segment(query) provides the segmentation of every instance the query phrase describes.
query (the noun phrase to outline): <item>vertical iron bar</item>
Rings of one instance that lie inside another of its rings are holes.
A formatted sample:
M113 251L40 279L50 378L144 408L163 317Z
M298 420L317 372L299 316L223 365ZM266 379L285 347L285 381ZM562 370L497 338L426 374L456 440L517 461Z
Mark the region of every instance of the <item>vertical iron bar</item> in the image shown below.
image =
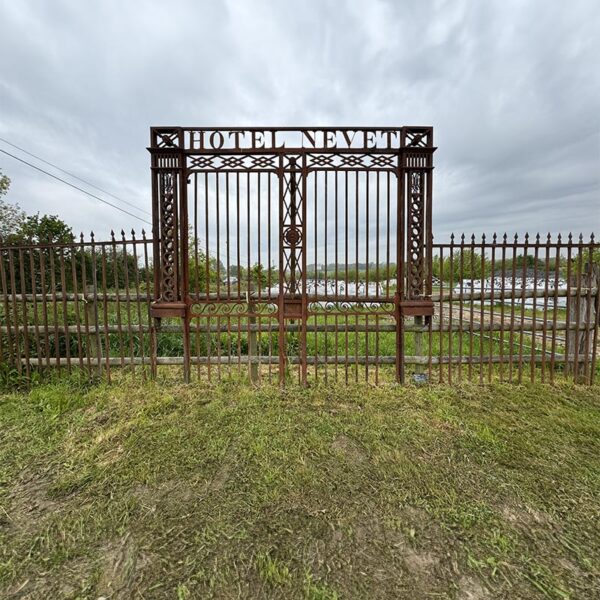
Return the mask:
M475 310L474 301L475 264L475 236L473 233L471 237L470 254L470 290L471 288L469 307L469 350L468 373L468 377L469 381L472 381L474 347L474 314ZM481 346L482 341L478 340Z
M514 359L513 361L514 347L515 321L516 300L517 302L516 293L516 278L517 256L517 246L518 236L515 234L512 246L512 271L511 294L510 298L511 304L510 329L509 340L509 381L513 382L513 375Z
M27 252L29 259L30 278L32 298L32 311L33 315L35 336L36 354L38 361L38 372L42 373L42 356L40 340L39 317L38 311L37 294L36 271L34 255L35 249L31 244ZM4 359L0 351L0 360ZM0 255L0 261L2 261L2 257Z
M593 232L590 237L590 242L588 247L586 280L587 290L584 321L585 322L584 343L585 352L584 375L586 383L591 384L592 375L590 371L590 361L591 363L590 348L591 325L592 289L593 285L597 289L599 283L594 270L593 257L594 246L593 245Z
M397 173L397 203L396 207L397 231L396 249L397 267L395 303L396 323L396 380L400 383L404 383L405 379L404 356L404 317L401 310L401 303L405 297L405 276L404 267L405 261L404 248L405 226L405 213L404 209L406 201L405 197L406 177L403 167L403 154L399 154L397 160L398 160Z
M131 360L130 364L132 373L135 373L135 356L133 342L133 332L131 306L129 271L129 258L124 230L121 230L122 252L122 256L124 272L124 280L123 285L125 293L125 312L127 320L126 329L126 334L129 340L129 355Z
M139 350L142 366L141 370L143 379L146 378L144 342L144 333L141 309L142 303L140 289L139 262L137 248L137 242L133 228L131 231L131 238L133 258L134 272L135 297L136 299L135 304L136 316L138 324L139 346ZM131 327L133 333L133 323Z
M444 332L444 307L443 303L444 289L444 257L443 244L439 248L438 262L439 260L439 285L438 326L439 331L438 336L438 346L439 344L438 359L439 362L438 367L438 379L439 383L443 383L443 352L444 346L443 342ZM432 336L430 331L430 341ZM449 337L451 335L449 331Z
M448 310L449 330L448 353L449 357L448 362L448 383L452 385L453 363L453 351L454 339L453 324L454 302L453 294L454 292L454 271L455 237L453 232L450 238L449 261L449 271L450 278L449 289Z
M101 334L99 326L98 315L98 269L95 240L93 231L90 235L91 268L93 313L91 314L93 329L93 342L95 349L91 351L91 357L95 357L96 361L94 365L98 372L99 378L102 374L102 349ZM151 291L149 287L148 292Z
M580 366L579 362L580 356L580 348L583 336L581 329L582 325L581 320L581 306L583 281L582 283L583 253L584 247L582 234L580 234L577 246L576 288L576 292L575 303L576 307L575 314L575 332L574 337L575 341L574 348L574 372L573 374L575 383L579 383L579 376Z
M521 302L520 313L519 336L518 377L518 383L522 384L523 358L524 319L525 315L526 293L527 267L527 263L529 239L529 235L527 231L524 237L523 256L522 254L523 264L521 278Z
M541 369L541 382L545 383L546 379L547 347L547 330L548 316L549 294L550 267L549 263L550 259L550 248L551 240L550 233L548 233L546 243L544 249L544 291L543 314L542 332Z
M19 264L19 275L21 295L21 300L23 320L22 324L24 356L25 362L25 375L29 384L31 378L30 367L29 338L28 323L29 325L26 295L26 288L24 264L24 258L23 249L19 248L18 252ZM63 297L65 296L65 292L63 290ZM18 313L16 317L18 321Z
M125 364L124 359L124 349L122 323L119 278L119 265L115 235L113 231L111 231L111 249L112 267L113 283L115 291L116 303L115 303L117 327L119 357L121 368L123 368Z
M532 322L530 366L530 380L532 383L535 379L536 360L536 322L538 318L537 313L537 301L538 279L538 265L539 255L540 237L538 232L536 236L534 248L534 276L533 301Z
M9 288L7 282L5 263L5 260L8 261L8 255L11 249L2 247L0 254L0 281L2 288L2 299L6 323L7 339L7 350L8 364L15 365L17 361L17 348L16 341L18 334L16 332L14 338L15 342L13 346L13 336L11 332L11 314L9 300ZM12 320L14 325L18 327L18 323L13 318ZM6 260L3 256L6 251ZM44 310L44 316L46 313Z
M19 322L20 321L18 307L17 298L16 283L15 270L13 254L13 250L8 247L8 261L11 296L11 304L14 327L15 351L15 359L18 376L21 377L23 368L21 346L21 330ZM57 323L57 319L55 319L55 328Z
M572 234L569 232L567 243L567 272L566 279L567 289L566 312L565 346L565 357L566 361L564 367L566 375L571 372L571 362L569 354L571 353L571 340L572 336L571 329L571 320L572 304L573 300L571 296L572 286Z
M480 292L481 294L479 315L480 325L480 342L479 346L480 350L479 355L479 381L480 385L483 384L484 354L484 346L486 341L486 337L484 332L485 328L485 314L484 309L485 305L485 301L484 297L485 293L485 269L486 243L486 235L482 233L481 254ZM490 339L494 335L490 332Z
M492 357L494 353L495 335L494 329L495 317L495 300L494 296L495 292L496 255L497 241L497 235L495 231L492 240L491 252L490 275L491 286L490 291L490 312L489 323L490 327L489 340L488 375L488 381L490 384L492 380L493 370Z
M83 341L81 329L81 323L78 288L76 261L76 247L74 244L69 247L69 258L71 265L71 279L73 288L75 321L76 330L77 348L79 366L82 376L83 370Z
M61 369L60 342L59 329L58 324L59 320L56 293L56 278L53 248L49 247L48 252L49 259L50 279L52 306L52 314L55 338L54 342L57 370L59 374Z
M458 375L459 383L462 382L463 366L463 341L464 319L464 302L465 282L464 259L465 237L464 232L461 236L461 240L459 253L459 275L458 279L460 284L459 307L459 330L458 335L459 345L458 368L459 366Z
M307 155L303 153L300 175L302 183L301 198L301 224L302 228L301 245L301 286L302 316L301 325L302 329L301 350L302 355L301 358L303 367L302 372L302 381L303 385L307 385L307 364L308 360L307 351L308 304L307 299L306 273L307 271L307 244L306 240L307 208L307 176L308 172L307 163Z
M503 235L501 258L501 278L500 311L500 324L499 347L500 360L499 367L500 381L504 382L504 349L505 343L504 339L505 327L506 277L506 261L507 239L506 231Z
M110 361L111 349L109 329L108 306L107 285L106 246L102 243L101 248L101 277L102 287L103 309L103 319L105 343L105 351L106 359L105 363L106 367L106 373L108 382L111 382L111 376Z

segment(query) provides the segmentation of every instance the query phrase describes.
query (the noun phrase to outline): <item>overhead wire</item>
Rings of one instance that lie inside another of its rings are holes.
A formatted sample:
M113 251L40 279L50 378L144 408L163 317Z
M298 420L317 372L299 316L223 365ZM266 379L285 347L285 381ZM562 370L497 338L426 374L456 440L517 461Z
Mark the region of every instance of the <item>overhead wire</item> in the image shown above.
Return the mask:
M153 225L149 221L122 208L102 198L51 173L1 148L0 151L1 152L20 162L69 186L101 202L149 225Z
M22 152L32 157L77 180L95 189L104 193L121 202L130 206L143 213L150 215L150 212L128 201L123 199L118 196L82 178L35 154L9 141L4 138L0 137L0 141L1 141Z

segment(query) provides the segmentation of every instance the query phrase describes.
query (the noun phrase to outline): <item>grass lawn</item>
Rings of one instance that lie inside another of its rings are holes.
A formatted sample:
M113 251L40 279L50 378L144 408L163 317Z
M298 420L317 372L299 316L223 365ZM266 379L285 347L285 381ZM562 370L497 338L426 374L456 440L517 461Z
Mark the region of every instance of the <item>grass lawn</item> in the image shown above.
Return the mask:
M401 387L333 386L279 389L267 386L257 390L237 383L179 385L168 378L153 384L123 378L112 385L67 382L41 385L28 393L0 392L0 598L303 598L315 600L342 598L458 598L466 600L493 598L600 598L600 389L571 386Z

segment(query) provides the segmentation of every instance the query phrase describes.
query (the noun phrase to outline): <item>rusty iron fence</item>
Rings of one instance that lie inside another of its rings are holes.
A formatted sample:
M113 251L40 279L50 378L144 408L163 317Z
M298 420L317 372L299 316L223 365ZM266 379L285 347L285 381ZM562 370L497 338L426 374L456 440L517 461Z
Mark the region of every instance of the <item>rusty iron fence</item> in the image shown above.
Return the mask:
M536 238L462 238L432 245L432 317L404 316L399 324L394 307L395 279L387 276L388 263L368 263L357 272L346 263L320 269L310 283L311 314L304 324L299 318L288 323L285 338L286 378L302 380L396 382L398 360L402 360L406 380L454 383L462 381L554 381L557 376L591 384L598 369L596 362L599 320L598 282L600 245L591 240ZM185 322L179 317L164 317L157 321L152 315L154 276L151 238L120 235L107 241L84 240L60 245L0 245L0 373L30 380L49 372L78 372L87 377L107 377L123 369L150 378L161 369L180 370L189 359L189 377L212 380L234 376L259 381L280 381L279 333L276 316L276 297L269 286L269 275L251 271L233 282L218 278L214 255L208 256L208 291L231 284L239 295L239 302L207 304L207 312L189 322L192 354L187 358L184 349ZM397 348L398 329L403 329L402 348ZM304 338L305 351L299 352Z
M0 373L28 380L51 369L107 376L116 369L127 369L148 376L180 366L184 379L247 376L252 382L297 380L382 381L552 381L559 374L592 384L597 367L599 245L591 238L452 237L446 244L434 241L432 227L433 130L429 127L371 128L220 128L151 128L153 238L119 235L105 241L79 239L69 244L9 245L0 241Z
M112 235L109 241L95 241L93 233L87 241L83 237L71 243L51 244L0 243L0 374L6 378L10 375L29 380L36 374L51 370L71 372L76 369L87 375L106 375L110 381L112 367L125 367L135 370L136 365L152 365L156 352L149 315L152 292L151 240L143 232L139 239L132 230L130 237Z

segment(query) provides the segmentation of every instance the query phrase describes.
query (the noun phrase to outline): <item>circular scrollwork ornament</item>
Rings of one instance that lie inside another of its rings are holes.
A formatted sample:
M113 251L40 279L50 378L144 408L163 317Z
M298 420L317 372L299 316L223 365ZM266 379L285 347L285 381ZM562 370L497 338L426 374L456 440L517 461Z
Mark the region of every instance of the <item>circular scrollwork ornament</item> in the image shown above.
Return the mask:
M295 246L299 244L302 239L302 235L301 231L298 227L294 226L290 226L285 230L283 237L285 243L290 246Z

